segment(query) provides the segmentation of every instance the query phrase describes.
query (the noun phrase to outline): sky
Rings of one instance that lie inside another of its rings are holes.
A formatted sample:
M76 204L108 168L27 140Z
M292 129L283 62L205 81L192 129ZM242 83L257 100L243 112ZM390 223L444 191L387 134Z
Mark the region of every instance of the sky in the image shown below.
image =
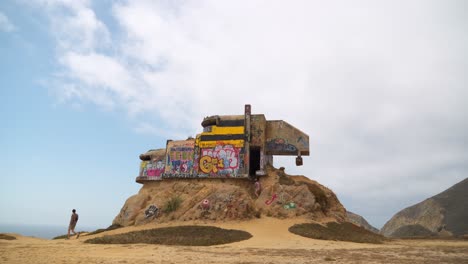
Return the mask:
M269 120L283 119L310 136L310 156L304 158L304 165L296 168L293 157L275 158L275 167L285 166L288 174L304 175L332 189L347 210L360 214L379 229L398 211L439 193L468 177L468 33L467 1L443 0L375 1L173 1L9 0L0 2L0 212L0 224L67 225L73 208L77 208L82 226L108 227L128 198L143 186L135 182L140 162L138 155L151 149L164 147L167 139L185 139L202 131L201 122L204 117L219 114L243 114L245 104L252 104L252 114L265 114Z

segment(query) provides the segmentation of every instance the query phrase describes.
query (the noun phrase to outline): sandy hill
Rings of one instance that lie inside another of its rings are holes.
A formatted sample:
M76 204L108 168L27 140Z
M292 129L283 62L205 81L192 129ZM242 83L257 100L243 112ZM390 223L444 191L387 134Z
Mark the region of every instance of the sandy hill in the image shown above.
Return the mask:
M375 233L379 233L379 230L368 223L365 218L359 215L349 211L347 211L347 213L348 221L364 228Z
M385 236L398 237L425 236L460 236L468 234L468 177L466 179L458 183L441 193L413 206L406 208L395 215L385 224L381 231Z
M270 166L267 170L267 176L260 177L261 191L258 197L255 193L254 183L246 179L167 179L145 183L137 194L127 199L119 214L115 218L112 224L124 226L141 225L156 222L161 223L175 221L186 221L199 220L210 221L247 220L265 216L277 218L286 218L303 217L317 221L337 221L341 222L347 220L346 211L333 192L320 184L303 176L291 176L286 174L283 169L276 169Z

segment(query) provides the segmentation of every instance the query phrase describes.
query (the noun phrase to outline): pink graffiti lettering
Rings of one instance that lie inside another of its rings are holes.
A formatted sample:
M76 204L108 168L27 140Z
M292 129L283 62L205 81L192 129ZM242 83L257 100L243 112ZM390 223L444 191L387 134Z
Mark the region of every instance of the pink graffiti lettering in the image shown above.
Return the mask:
M277 194L275 193L270 200L265 201L266 206L267 205L271 205L269 204L273 203L274 199L275 201L277 197Z

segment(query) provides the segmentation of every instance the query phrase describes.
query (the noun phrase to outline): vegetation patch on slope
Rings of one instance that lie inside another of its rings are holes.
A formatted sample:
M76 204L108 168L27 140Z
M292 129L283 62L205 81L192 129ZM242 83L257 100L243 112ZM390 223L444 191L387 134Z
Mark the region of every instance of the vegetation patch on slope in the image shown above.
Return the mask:
M7 240L16 240L16 237L10 235L4 234L0 234L0 239Z
M428 229L418 224L414 224L416 225L409 225L403 226L394 231L390 236L392 237L403 238L425 237L427 237L435 236L435 234Z
M115 235L99 237L87 240L84 243L99 244L127 244L140 243L153 244L172 245L195 246L207 246L224 244L236 242L248 239L252 237L250 233L238 230L230 230L209 226L180 226L176 227L169 227L138 231Z
M122 227L123 226L116 224L114 224L106 228L98 229L94 231L90 232L84 231L82 231L76 232L81 234L81 236L88 236L97 234L108 231L114 230ZM58 236L57 236L51 239L54 240L61 239L65 239L69 236L66 234ZM74 236L72 233L71 236Z
M361 243L372 243L379 244L384 242L387 239L381 235L374 233L363 228L348 222L340 223L331 222L324 226L319 224L313 223L297 224L289 228L290 232L301 236L315 239L347 241Z
M88 236L97 234L108 231L114 230L122 227L123 226L116 224L114 224L104 229L98 229L92 232L86 234L86 236Z

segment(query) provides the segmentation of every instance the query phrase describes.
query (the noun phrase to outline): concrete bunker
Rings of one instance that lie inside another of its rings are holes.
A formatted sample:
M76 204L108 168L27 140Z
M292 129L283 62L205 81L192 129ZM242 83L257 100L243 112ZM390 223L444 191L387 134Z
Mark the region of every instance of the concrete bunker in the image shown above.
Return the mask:
M202 122L203 132L186 140L168 140L165 149L150 150L140 156L140 171L136 181L143 184L148 181L158 181L167 178L253 178L266 175L265 169L267 164L273 165L273 155L279 155L296 156L296 165L302 165L302 156L309 156L309 136L283 120L267 120L263 114L251 114L251 105L245 105L244 115L229 115L223 116L217 115L204 118Z

